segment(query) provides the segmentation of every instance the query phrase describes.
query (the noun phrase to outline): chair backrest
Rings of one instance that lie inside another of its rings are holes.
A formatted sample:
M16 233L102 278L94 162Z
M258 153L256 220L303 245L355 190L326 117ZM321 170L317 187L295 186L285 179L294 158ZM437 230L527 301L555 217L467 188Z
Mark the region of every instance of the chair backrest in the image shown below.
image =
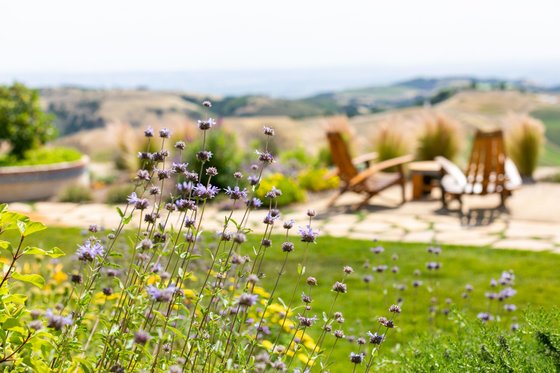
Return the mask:
M327 136L333 161L339 172L338 175L342 181L348 182L359 173L352 161L348 147L340 132L336 131L328 131Z
M465 175L467 179L467 187L466 192L472 194L483 194L500 192L504 189L504 185L506 181L505 168L506 155L504 143L503 132L499 130L491 132L485 132L478 130L475 137L471 153Z

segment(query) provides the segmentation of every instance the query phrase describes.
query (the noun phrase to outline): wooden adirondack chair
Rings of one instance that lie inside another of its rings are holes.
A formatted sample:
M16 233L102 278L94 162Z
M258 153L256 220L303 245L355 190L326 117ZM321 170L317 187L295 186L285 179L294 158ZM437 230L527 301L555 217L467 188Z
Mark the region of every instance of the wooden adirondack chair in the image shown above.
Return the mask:
M378 157L376 153L371 153L352 159L349 153L347 145L338 131L328 131L327 136L332 156L333 161L337 168L337 174L341 181L341 188L329 201L328 206L332 206L338 197L348 191L365 194L365 198L357 207L363 207L376 194L394 185L400 185L402 190L402 203L405 203L405 188L406 180L404 172L403 165L414 158L410 155L402 156L370 165L370 162ZM396 168L398 172L381 172L392 168ZM359 169L360 164L366 164L363 170Z
M447 198L456 199L462 204L462 195L484 195L498 193L501 197L501 207L505 204L506 199L511 195L513 191L521 186L522 180L513 161L506 156L503 134L501 130L490 132L483 132L479 130L476 134L467 167L464 173L454 163L443 157L436 157L436 161L441 165L444 175L441 180L442 194L442 204L447 207Z

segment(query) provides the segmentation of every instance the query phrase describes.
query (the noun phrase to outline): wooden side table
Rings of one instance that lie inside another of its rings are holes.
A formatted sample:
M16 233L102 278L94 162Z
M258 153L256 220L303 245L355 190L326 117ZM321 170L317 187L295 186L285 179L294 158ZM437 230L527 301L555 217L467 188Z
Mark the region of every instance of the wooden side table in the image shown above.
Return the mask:
M441 167L437 162L433 161L419 161L409 163L409 171L410 171L413 189L413 200L418 200L431 193L434 181L439 181L441 177Z

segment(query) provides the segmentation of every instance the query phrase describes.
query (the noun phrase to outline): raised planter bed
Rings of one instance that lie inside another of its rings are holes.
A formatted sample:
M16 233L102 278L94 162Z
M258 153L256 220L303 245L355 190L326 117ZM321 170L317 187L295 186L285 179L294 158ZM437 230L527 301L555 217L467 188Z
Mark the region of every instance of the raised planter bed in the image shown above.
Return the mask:
M89 182L89 176L87 170L87 166L89 162L89 158L85 156L77 161L43 165L30 166L0 167L0 202L30 201L35 200L47 199L56 195L65 188L71 185L83 185L85 188Z

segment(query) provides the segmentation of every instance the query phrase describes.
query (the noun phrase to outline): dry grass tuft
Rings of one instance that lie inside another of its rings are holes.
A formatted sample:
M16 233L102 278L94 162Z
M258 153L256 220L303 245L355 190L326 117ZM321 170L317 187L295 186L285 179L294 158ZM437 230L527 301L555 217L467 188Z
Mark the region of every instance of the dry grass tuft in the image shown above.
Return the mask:
M458 123L450 118L440 113L428 114L422 116L422 131L418 139L418 144L416 153L418 160L432 160L437 156L443 156L453 161L460 151L461 137Z
M525 177L532 177L533 173L537 167L539 158L544 142L544 137L545 127L541 121L526 115L515 115L511 114L506 120L507 123L505 140L509 157L513 160L521 174Z

